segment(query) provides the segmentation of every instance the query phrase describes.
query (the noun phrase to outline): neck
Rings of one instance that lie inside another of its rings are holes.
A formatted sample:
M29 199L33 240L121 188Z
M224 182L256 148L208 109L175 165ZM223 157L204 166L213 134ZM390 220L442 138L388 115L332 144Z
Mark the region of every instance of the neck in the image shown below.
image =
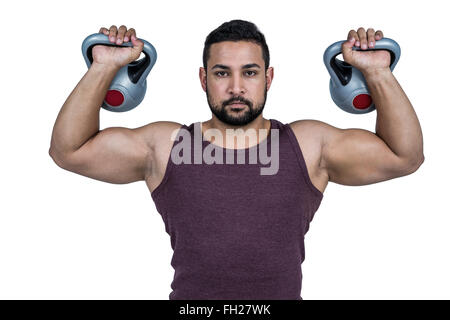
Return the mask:
M261 115L245 126L235 126L227 124L221 121L214 116L209 120L201 123L202 133L204 139L221 147L231 148L236 149L249 148L259 143L267 138L271 125L270 120L264 119Z

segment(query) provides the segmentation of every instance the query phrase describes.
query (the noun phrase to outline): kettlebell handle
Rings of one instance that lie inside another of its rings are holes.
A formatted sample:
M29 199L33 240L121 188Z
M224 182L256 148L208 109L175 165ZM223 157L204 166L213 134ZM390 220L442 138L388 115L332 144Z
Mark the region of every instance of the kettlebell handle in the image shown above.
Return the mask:
M352 66L344 61L336 60L336 56L342 53L342 44L347 40L343 40L334 43L327 48L324 53L323 57L326 68L327 68L333 82L338 83L339 81L342 85L346 85L350 81L351 75L351 70ZM400 47L397 42L392 39L388 38L382 38L382 39L375 41L375 48L368 48L367 50L363 50L359 47L354 46L351 50L362 51L386 50L390 52L391 58L390 69L393 70L398 61L400 57L401 51Z
M144 43L143 52L146 58L131 62L128 66L128 74L132 82L136 84L142 84L145 80L156 61L157 57L156 51L153 45L145 40L137 38ZM92 50L95 45L102 45L118 47L131 47L134 45L130 42L125 42L120 45L114 44L109 41L109 37L107 35L100 33L95 33L85 38L82 44L82 50L83 56L88 67L89 68L93 62Z

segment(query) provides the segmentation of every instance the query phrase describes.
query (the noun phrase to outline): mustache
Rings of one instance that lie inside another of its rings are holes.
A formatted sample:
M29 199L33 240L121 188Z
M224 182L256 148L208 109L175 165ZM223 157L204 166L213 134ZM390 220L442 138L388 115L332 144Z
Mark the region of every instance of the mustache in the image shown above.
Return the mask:
M233 98L224 102L224 106L229 105L235 103L243 103L249 106L250 106L250 102L242 98Z

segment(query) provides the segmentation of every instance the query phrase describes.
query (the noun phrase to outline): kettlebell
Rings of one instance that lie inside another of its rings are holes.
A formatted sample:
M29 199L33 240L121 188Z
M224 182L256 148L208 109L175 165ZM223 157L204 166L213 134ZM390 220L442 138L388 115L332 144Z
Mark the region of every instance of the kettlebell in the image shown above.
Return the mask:
M366 81L361 71L349 64L336 58L342 51L342 45L346 40L336 42L331 45L325 50L323 58L326 67L331 77L329 85L330 94L335 104L343 110L350 113L357 114L361 114L368 113L375 110L375 106L370 95ZM362 51L385 50L389 51L391 57L390 68L392 72L400 57L401 52L399 44L390 38L383 38L374 42L376 47L365 50L355 46L351 49L358 51Z
M101 107L109 111L120 112L128 111L139 105L142 101L146 93L147 83L146 79L149 73L156 61L157 57L156 51L152 44L142 39L137 39L144 43L143 52L145 56L144 58L134 61L119 69L111 83ZM121 47L132 47L132 41L117 45L110 42L108 36L101 33L96 33L87 37L82 44L82 53L88 68L90 67L93 62L92 50L95 45L101 45Z

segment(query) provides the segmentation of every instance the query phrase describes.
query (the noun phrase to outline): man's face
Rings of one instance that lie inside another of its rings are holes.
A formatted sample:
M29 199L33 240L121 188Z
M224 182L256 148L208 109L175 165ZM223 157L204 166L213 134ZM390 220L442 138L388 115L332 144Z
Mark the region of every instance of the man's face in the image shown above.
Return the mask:
M210 57L207 63L208 71L206 75L204 68L200 68L200 76L204 90L206 91L208 103L213 114L221 121L227 124L237 126L245 125L251 122L261 114L264 108L268 91L273 77L273 68L269 68L266 75L262 53L262 48L257 44L247 41L239 41L237 42L227 41L212 44L210 48Z

